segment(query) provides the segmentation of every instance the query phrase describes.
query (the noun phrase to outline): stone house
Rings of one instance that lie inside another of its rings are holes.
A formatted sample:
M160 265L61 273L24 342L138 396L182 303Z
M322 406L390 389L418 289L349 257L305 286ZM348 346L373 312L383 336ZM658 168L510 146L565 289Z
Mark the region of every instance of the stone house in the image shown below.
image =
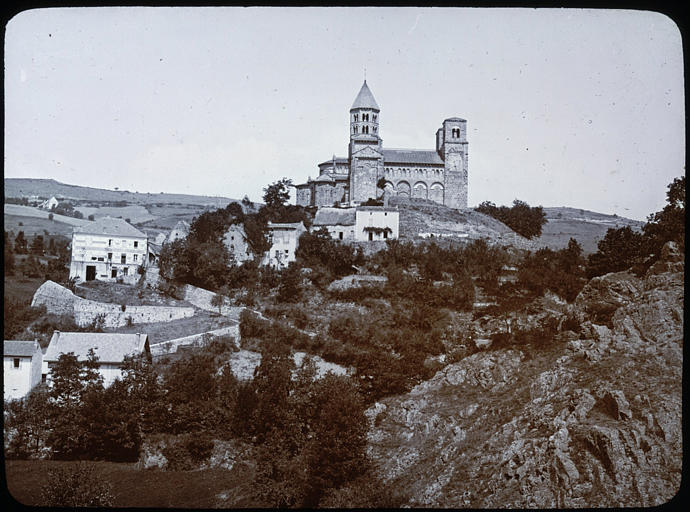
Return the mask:
M40 206L41 209L51 210L57 207L59 204L58 200L53 196L52 197L44 201Z
M77 278L84 281L96 280L111 281L118 281L134 284L139 278L139 269L146 266L148 256L147 235L122 219L108 217L104 217L73 229L70 271L69 278Z
M271 266L278 269L286 267L291 262L296 260L295 253L299 243L299 237L307 230L302 222L292 223L278 223L268 222L268 228L269 238L271 242L271 248L263 257L262 264Z
M224 235L223 242L235 264L241 264L248 260L253 259L253 254L249 245L244 228L241 224L232 224L227 230Z
M20 399L27 395L33 388L41 382L42 352L37 341L23 341L5 340L3 344L3 357L4 361L3 370L4 392L4 400Z
M396 196L428 199L452 208L467 208L468 180L468 159L467 120L457 117L446 118L436 133L436 150L402 149L384 148L379 129L380 109L365 80L349 111L350 133L347 158L333 156L331 160L318 164L319 174L315 180L308 178L307 182L296 185L296 204L303 206L331 206L342 204L354 205L379 197L382 193L386 197ZM382 178L385 183L383 190L376 187Z
M103 378L104 386L109 386L122 375L121 366L126 356L135 356L142 355L150 360L151 356L148 335L142 334L99 333L77 332L65 332L55 331L43 359L42 372L46 381L50 384L50 372L52 367L58 360L61 354L73 353L79 361L86 361L89 352L92 348L98 359L99 366L98 371Z
M348 242L359 242L395 239L399 238L399 213L397 208L376 206L359 206L347 208L331 208L327 207L319 208L316 214L311 228L312 232L321 228L326 228L333 239Z
M179 239L182 239L187 237L189 233L190 225L189 223L183 220L179 220L170 232L166 238L164 243L171 243Z

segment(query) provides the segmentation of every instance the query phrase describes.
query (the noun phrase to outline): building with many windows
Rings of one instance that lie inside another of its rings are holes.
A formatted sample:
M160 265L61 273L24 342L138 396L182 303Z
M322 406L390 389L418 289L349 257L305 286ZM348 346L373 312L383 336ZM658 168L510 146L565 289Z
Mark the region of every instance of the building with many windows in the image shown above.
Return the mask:
M296 186L296 204L303 206L331 206L341 204L355 205L384 195L428 199L455 209L467 208L468 176L468 163L467 120L456 117L445 119L436 133L436 150L398 149L384 148L379 129L381 119L379 107L365 80L350 110L350 136L347 158L334 156L329 160L318 165L319 177Z
M148 257L147 240L147 235L122 219L107 217L103 217L93 222L74 228L72 238L72 252L69 277L85 281L95 280L118 281L133 284L139 279L139 268L146 266Z

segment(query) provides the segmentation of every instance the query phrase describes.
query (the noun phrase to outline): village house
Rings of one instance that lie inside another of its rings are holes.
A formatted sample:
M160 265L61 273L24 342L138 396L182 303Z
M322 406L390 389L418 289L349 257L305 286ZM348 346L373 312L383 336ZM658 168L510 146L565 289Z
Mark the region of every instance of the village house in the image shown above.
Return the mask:
M302 222L292 223L278 223L268 222L268 228L269 238L271 241L271 247L264 257L262 263L278 269L283 268L296 259L295 253L299 243L299 237L307 230Z
M51 210L57 207L59 204L58 200L57 200L54 196L49 199L45 200L39 207L42 209Z
M340 240L344 242L358 242L397 239L399 235L399 213L397 208L376 206L360 206L347 208L323 207L318 210L314 219L311 230L312 232L325 227L334 240Z
M39 344L35 341L23 341L5 340L3 344L4 367L3 365L4 401L23 398L37 385L41 382L42 354Z
M179 220L170 232L166 239L165 239L164 243L171 243L177 240L186 238L189 234L190 224L183 220Z
M232 224L225 233L224 236L223 242L229 253L231 258L235 264L241 264L254 257L247 239L243 226L240 224Z
M43 379L50 383L50 375L51 369L58 360L61 354L73 353L79 361L85 361L88 357L89 350L93 349L95 355L98 359L98 372L103 378L104 386L109 386L122 375L121 368L126 356L143 356L150 360L151 356L148 335L142 334L99 333L77 332L65 332L55 331L43 359L42 372L44 376Z
M97 280L110 281L118 281L135 284L139 277L138 273L140 268L146 266L148 256L147 241L147 235L120 218L104 217L73 229L70 271L69 277L85 281Z

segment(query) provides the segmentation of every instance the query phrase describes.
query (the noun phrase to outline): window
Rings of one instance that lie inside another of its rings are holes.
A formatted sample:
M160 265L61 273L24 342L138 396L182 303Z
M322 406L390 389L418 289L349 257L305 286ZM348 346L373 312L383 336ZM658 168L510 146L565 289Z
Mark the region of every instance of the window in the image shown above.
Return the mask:
M339 232L339 239L342 240L343 238L343 232Z
M358 114L354 114L353 117L354 122L358 122Z
M97 259L97 257L93 256L95 257L91 257L92 262L93 261L96 261Z
M133 256L133 261L137 261L138 260L138 256L139 255L135 254Z
M374 240L373 239L373 232L370 231L368 235L369 242L370 241Z
M20 359L18 358L14 358L13 362L14 368L19 368L20 366Z
M374 134L375 133L377 132L377 128L375 125L372 129Z
M108 242L108 246L112 246L112 239L109 239Z
M368 121L369 119L369 115L367 114L362 114L362 121Z
M354 133L357 134L358 132L358 128L355 124L354 129Z
M378 115L374 114L372 116L373 121L376 122L377 120L377 116Z
M41 377L41 382L45 384L47 381L47 374L43 373Z
M368 134L369 132L368 128L370 127L367 126L363 126L362 129L362 133L364 134Z
M123 267L123 273L125 276L128 275L128 267Z
M138 241L134 241L133 244L134 248L137 248L138 246Z
M388 231L384 231L383 234L384 239L387 239L388 237Z
M231 240L234 241L234 236L231 236Z
M452 128L452 137L455 138L459 138L460 136L460 129L458 128Z
M110 253L112 252L108 253L107 258L109 261L112 260L112 253Z
M100 262L104 261L104 258L103 257L98 257L98 261L102 261Z
M121 256L121 262L122 264L126 263L126 254L122 253Z

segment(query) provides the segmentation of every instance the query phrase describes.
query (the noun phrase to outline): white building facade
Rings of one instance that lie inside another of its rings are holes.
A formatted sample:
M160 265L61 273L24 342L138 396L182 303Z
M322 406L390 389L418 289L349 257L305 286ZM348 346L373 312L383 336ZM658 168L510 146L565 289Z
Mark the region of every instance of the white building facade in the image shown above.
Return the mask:
M148 256L147 235L143 233L122 219L104 217L92 223L74 228L72 239L72 252L70 268L70 278L77 278L83 281L97 280L110 281L117 281L133 284L139 279L139 269L146 266Z
M399 238L399 212L397 208L377 206L359 206L347 208L323 207L317 211L311 230L313 232L319 229L325 228L334 240L346 242L355 242L378 241Z
M20 399L27 395L33 388L41 382L42 354L39 344L35 341L23 341L5 340L3 346L3 361L4 401Z
M271 243L271 248L265 256L262 263L278 269L283 268L296 259L295 253L299 243L299 237L307 230L302 222L294 223L276 223L268 222L268 231Z

